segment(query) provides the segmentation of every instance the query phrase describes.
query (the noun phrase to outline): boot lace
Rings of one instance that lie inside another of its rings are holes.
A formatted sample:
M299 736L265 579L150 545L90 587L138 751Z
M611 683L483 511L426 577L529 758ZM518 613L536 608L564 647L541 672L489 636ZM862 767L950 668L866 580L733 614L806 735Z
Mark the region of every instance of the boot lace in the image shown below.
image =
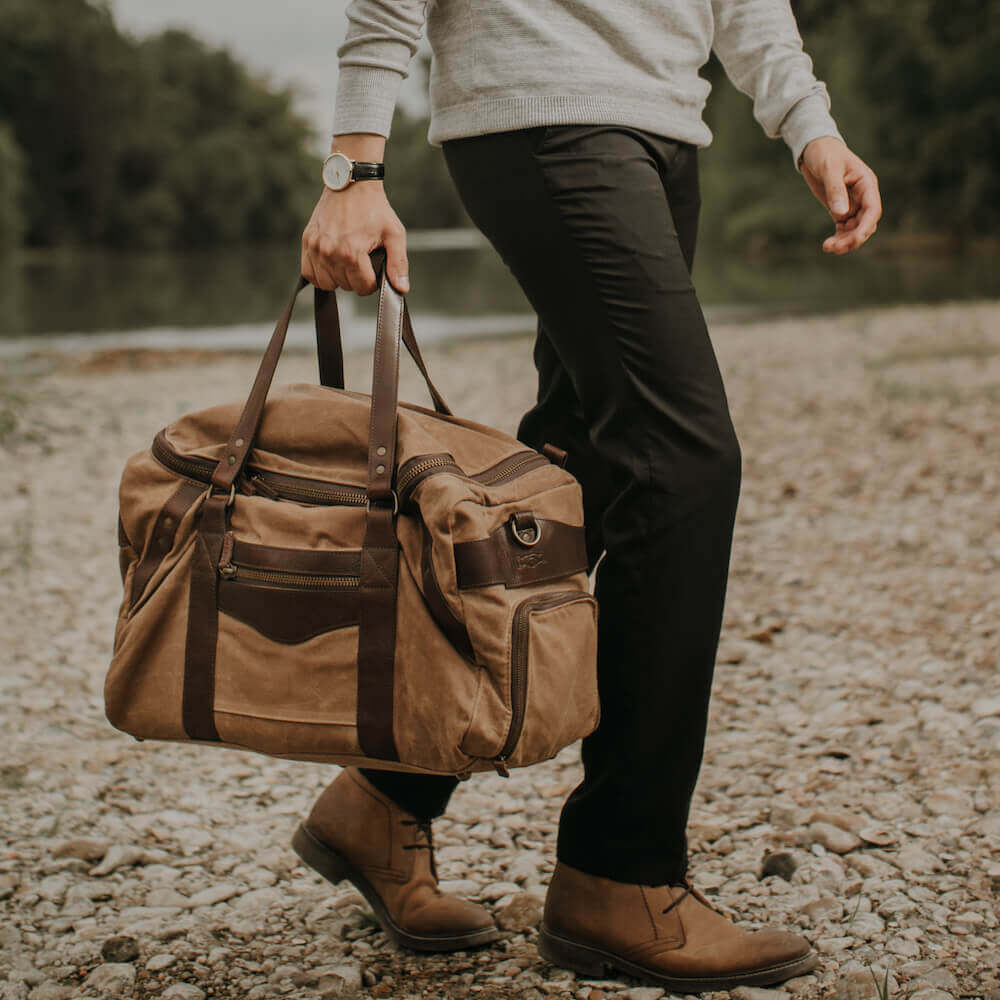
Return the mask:
M686 881L676 886L679 888L683 888L683 892L666 907L662 910L662 914L667 914L688 896L692 891L691 885Z
M423 840L419 839L412 843L403 845L403 850L427 850L431 852L429 857L431 872L436 882L438 878L434 854L431 822L414 820L401 820L401 825L415 827L419 834L423 834Z

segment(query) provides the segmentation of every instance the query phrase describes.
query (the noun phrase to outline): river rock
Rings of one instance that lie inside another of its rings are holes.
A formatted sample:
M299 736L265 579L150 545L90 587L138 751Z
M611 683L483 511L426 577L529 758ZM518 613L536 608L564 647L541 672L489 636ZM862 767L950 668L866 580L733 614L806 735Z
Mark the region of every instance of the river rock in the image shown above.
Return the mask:
M161 995L164 1000L204 1000L206 995L204 991L195 985L182 982L177 982L168 987Z
M139 955L139 945L135 938L128 936L122 935L109 938L104 942L101 948L102 957L109 963L124 963L134 961Z
M843 855L861 846L862 842L861 838L856 834L827 822L816 822L809 825L809 835L814 843L818 843L834 853Z
M100 994L113 997L124 996L131 993L135 983L136 971L133 965L125 963L110 963L98 966L90 972L86 980L87 987L94 990Z
M516 933L522 933L538 925L542 916L543 900L532 893L522 892L517 895L505 906L498 911L496 919L499 927L504 930Z

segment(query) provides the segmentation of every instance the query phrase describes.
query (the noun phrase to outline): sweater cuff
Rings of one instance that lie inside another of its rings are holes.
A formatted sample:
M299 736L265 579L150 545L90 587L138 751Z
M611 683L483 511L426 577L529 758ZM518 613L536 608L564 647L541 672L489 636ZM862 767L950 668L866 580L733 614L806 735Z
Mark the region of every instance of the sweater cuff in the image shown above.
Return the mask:
M347 65L341 67L338 79L333 126L333 135L352 133L373 133L389 138L392 120L403 76L400 72L376 67Z
M801 173L799 160L807 144L814 139L826 136L835 137L846 143L829 111L829 98L824 94L811 94L796 103L782 121L779 130L782 137L790 150L796 170Z

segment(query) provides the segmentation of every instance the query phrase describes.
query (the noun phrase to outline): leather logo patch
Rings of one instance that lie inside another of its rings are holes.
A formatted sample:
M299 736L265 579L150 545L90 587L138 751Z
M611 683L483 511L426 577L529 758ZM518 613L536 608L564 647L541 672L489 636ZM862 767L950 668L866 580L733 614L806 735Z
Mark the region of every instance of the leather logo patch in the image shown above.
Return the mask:
M515 553L515 563L518 569L530 569L539 567L545 564L545 559L543 553L533 551Z

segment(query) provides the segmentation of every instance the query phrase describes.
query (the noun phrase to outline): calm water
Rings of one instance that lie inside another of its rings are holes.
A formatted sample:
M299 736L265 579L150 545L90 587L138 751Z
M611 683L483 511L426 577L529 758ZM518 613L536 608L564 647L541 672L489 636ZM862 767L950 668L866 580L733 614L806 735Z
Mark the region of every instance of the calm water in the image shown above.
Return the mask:
M80 251L27 254L0 264L0 335L4 352L66 342L59 334L74 334L70 341L248 346L261 344L297 277L298 251L257 247L182 254L118 254ZM693 276L709 321L775 314L831 311L862 306L1000 297L1000 274L994 256L935 257L914 253L894 256L870 251L836 258L816 252L750 261L700 243ZM410 233L411 290L409 301L417 333L429 341L472 333L485 334L533 329L534 318L522 293L492 249L472 233L457 237L462 246L437 249L435 234ZM374 298L341 294L348 343L369 343ZM308 308L297 313L299 337L307 337Z

